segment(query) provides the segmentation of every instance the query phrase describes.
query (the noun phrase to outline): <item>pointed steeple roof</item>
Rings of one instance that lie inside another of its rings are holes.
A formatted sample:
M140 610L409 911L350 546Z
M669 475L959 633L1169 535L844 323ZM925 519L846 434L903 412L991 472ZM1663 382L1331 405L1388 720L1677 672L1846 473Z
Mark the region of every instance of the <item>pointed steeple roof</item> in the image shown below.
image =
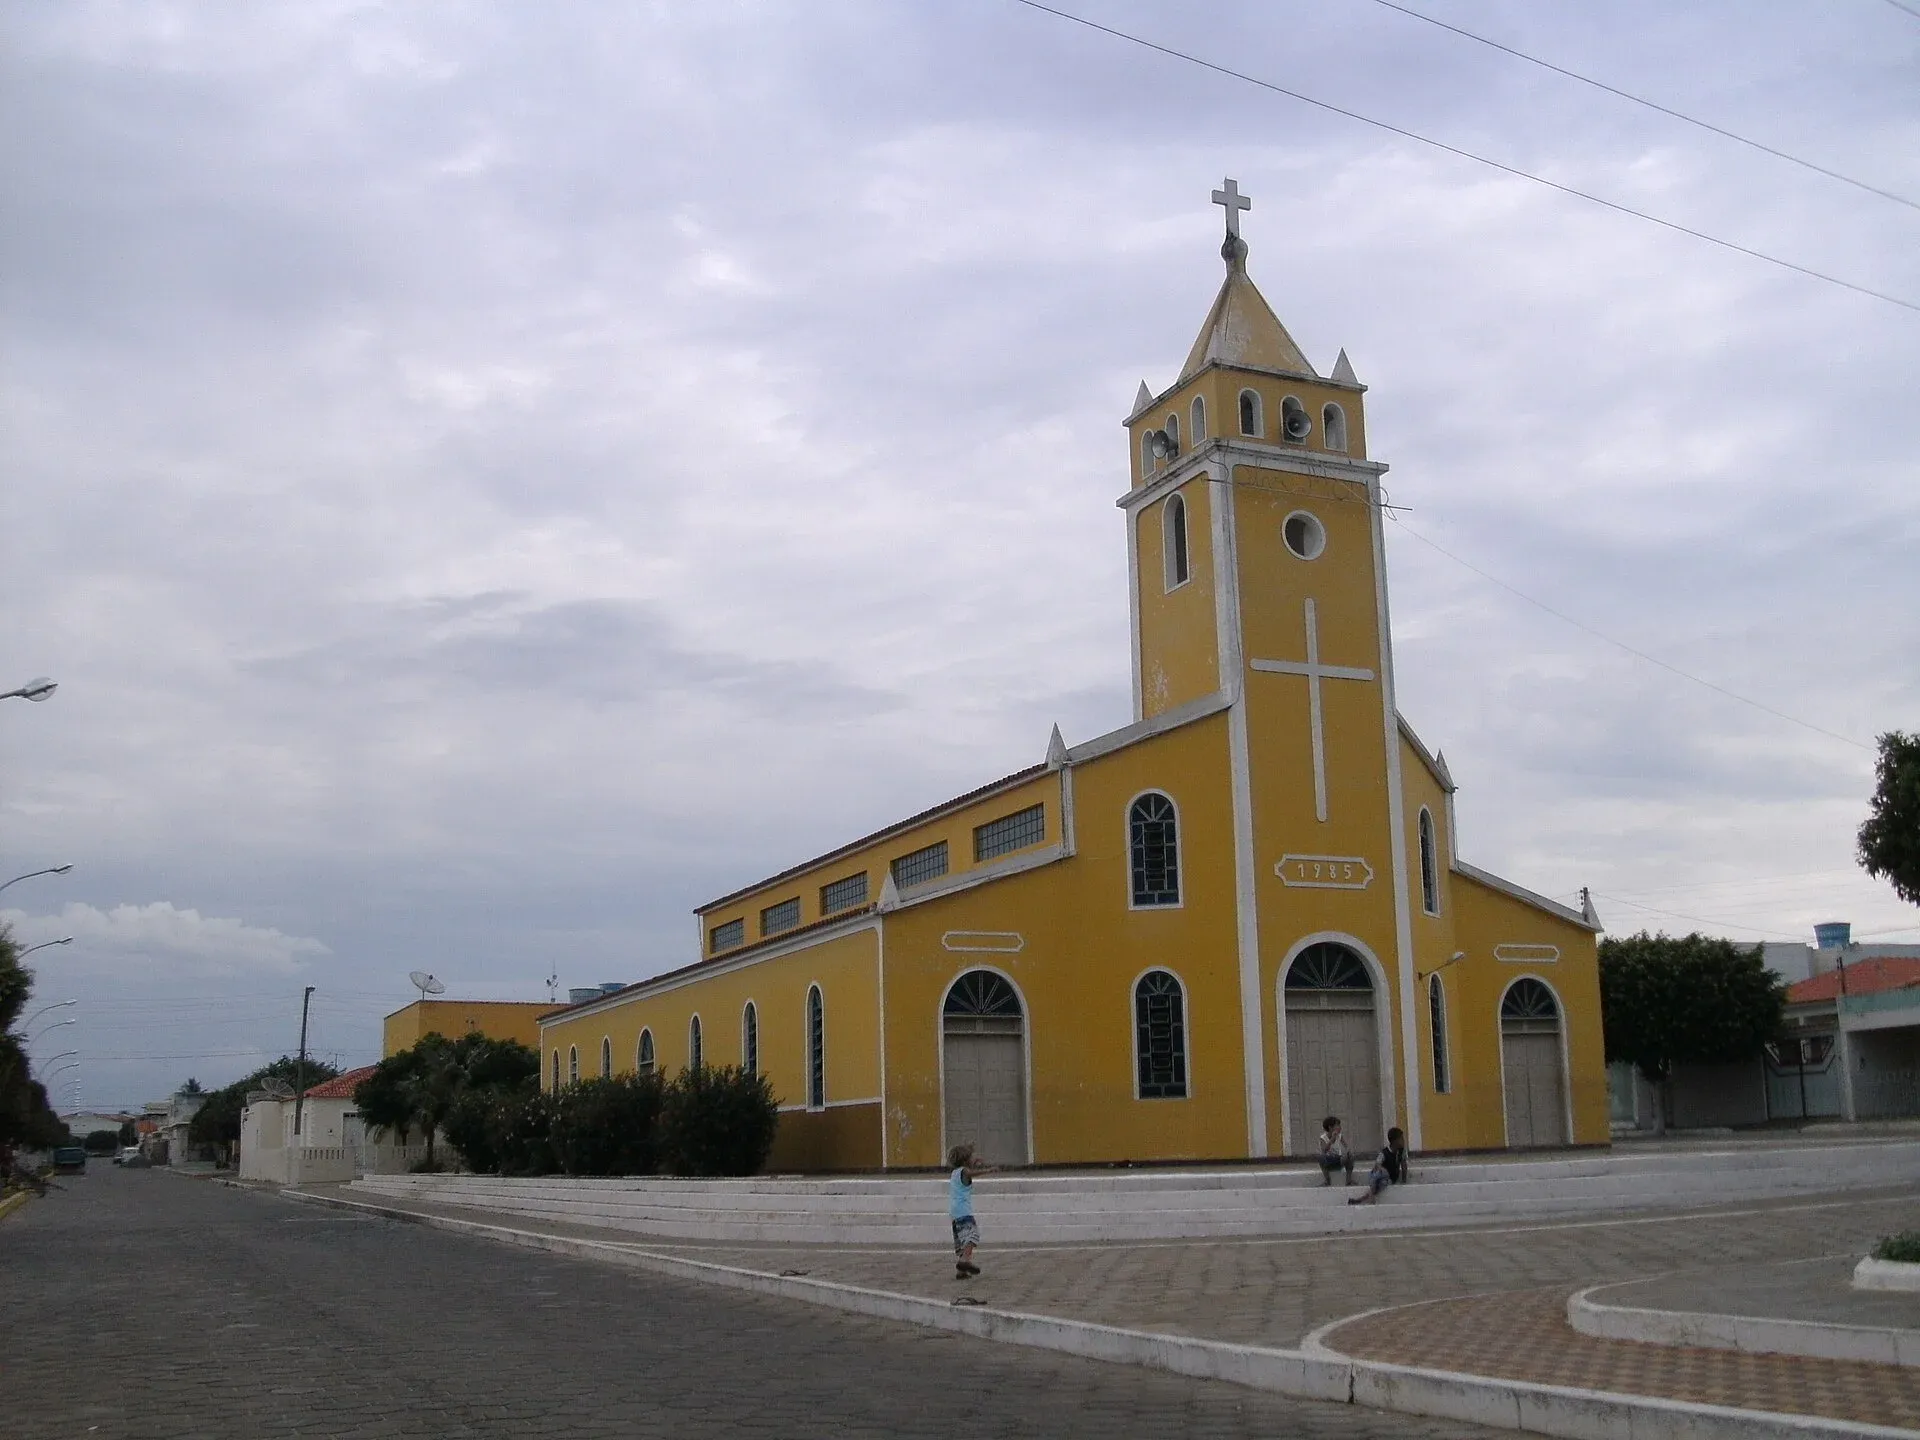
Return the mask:
M1343 347L1338 354L1331 378L1335 382L1358 386L1360 382Z
M1229 271L1176 383L1183 383L1211 363L1293 372L1313 379L1319 377L1246 273L1246 242L1231 234L1221 249Z

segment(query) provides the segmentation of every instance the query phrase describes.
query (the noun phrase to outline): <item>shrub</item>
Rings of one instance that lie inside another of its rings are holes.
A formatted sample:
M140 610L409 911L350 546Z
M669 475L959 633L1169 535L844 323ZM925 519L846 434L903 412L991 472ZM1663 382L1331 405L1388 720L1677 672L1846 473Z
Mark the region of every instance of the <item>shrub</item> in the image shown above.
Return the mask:
M114 1130L101 1129L88 1132L83 1142L85 1148L91 1155L111 1155L118 1147L118 1133Z
M1884 1261L1907 1263L1920 1263L1920 1231L1906 1231L1882 1239L1875 1248L1873 1258Z
M778 1107L766 1075L750 1075L735 1066L683 1070L665 1089L661 1105L659 1145L661 1168L668 1173L697 1176L741 1176L758 1172L771 1149L778 1123Z
M554 1157L565 1174L586 1176L647 1175L658 1169L657 1130L666 1088L658 1074L629 1074L592 1079L570 1085L552 1097L551 1143Z
M540 1091L502 1098L494 1115L492 1137L499 1174L530 1176L556 1173L561 1168L552 1143L552 1129L557 1097Z

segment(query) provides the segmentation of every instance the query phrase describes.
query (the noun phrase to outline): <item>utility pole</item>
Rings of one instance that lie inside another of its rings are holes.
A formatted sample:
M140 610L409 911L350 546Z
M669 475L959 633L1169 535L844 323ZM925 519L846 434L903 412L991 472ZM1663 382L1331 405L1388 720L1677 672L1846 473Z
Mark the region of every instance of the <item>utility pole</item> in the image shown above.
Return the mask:
M296 1075L296 1104L294 1120L294 1134L299 1137L301 1130L305 1083L305 1072L309 1006L311 997L316 987L310 985L304 988L303 996L301 1030Z

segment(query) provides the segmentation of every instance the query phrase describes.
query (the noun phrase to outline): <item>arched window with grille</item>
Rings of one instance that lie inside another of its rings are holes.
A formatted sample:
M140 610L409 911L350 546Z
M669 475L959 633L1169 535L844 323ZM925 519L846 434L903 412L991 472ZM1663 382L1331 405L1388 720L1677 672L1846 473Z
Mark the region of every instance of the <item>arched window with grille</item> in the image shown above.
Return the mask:
M808 988L806 1013L807 1105L813 1109L825 1108L826 1100L825 1062L824 1053L824 1007L822 991L817 984Z
M600 1054L600 1078L610 1078L613 1071L611 1042L609 1037L603 1037Z
M697 1070L703 1067L703 1049L702 1026L700 1016L696 1014L691 1017L689 1028L689 1068Z
M1446 1019L1446 1000L1442 978L1438 973L1428 976L1428 988L1431 1052L1434 1090L1439 1094L1447 1094L1452 1090Z
M1140 1098L1186 1098L1188 1091L1185 1034L1185 999L1182 985L1175 975L1164 970L1153 970L1140 977L1134 988L1135 1046L1138 1094Z
M568 1083L577 1083L579 1079L579 1060L577 1046L569 1046L568 1055Z
M757 1007L753 1001L747 1001L743 1009L742 1022L742 1068L748 1076L755 1076L758 1072L758 1034Z
M652 1075L656 1068L655 1043L651 1028L643 1028L638 1041L636 1057L636 1070L643 1075Z
M1130 806L1128 819L1131 878L1131 905L1136 908L1178 906L1181 901L1178 852L1177 815L1173 802L1163 793L1149 792L1138 797Z
M1187 510L1183 496L1176 494L1167 499L1163 508L1164 586L1169 591L1187 582L1190 577Z
M1438 916L1440 909L1439 875L1435 827L1431 812L1423 806L1418 815L1418 839L1423 912Z

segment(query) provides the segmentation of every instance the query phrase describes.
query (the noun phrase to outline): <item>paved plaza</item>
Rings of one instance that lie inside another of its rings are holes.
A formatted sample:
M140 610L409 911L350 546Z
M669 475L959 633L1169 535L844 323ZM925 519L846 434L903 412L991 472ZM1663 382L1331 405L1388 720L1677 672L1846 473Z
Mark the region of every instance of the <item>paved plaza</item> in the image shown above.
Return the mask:
M0 1428L10 1439L310 1436L911 1436L1111 1436L1490 1437L1493 1431L1272 1394L900 1325L477 1240L420 1225L312 1207L203 1180L98 1166L0 1222Z

